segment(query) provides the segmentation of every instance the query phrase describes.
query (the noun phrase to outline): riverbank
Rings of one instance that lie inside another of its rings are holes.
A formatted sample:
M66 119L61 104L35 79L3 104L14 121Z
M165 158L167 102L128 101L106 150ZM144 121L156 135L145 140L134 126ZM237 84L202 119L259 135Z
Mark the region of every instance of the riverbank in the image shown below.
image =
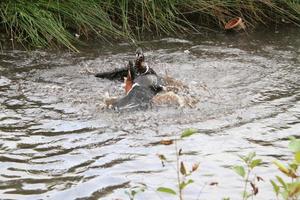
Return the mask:
M193 0L174 0L164 1L160 0L144 1L123 0L119 1L104 0L100 1L94 0L51 1L45 0L38 0L34 3L26 1L11 1L7 0L0 3L0 8L1 30L10 38L12 45L21 44L25 47L41 48L50 47L60 47L64 46L73 51L78 51L78 46L88 40L95 39L99 39L108 41L119 40L123 40L136 41L151 36L155 37L163 35L175 36L186 34L197 34L209 31L222 31L225 23L233 17L242 17L246 24L247 31L253 30L257 25L261 24L275 26L282 23L291 23L296 25L300 25L300 3L292 0L280 1L271 0L265 1L260 1L244 0L242 4L239 0L229 1L213 0L215 1Z

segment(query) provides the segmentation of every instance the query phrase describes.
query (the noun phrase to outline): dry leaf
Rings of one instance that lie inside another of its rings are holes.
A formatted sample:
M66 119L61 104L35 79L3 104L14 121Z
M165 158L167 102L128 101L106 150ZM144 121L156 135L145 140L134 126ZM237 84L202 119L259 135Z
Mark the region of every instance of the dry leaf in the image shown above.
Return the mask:
M170 145L173 144L173 140L162 140L161 139L160 144L166 145Z
M183 162L181 162L180 167L180 171L182 175L186 175L187 173L186 174L186 169Z
M255 196L258 192L258 186L257 188L253 182L250 182L251 187L252 187L253 193Z
M192 167L192 172L196 171L198 168L200 164L201 163L194 163Z

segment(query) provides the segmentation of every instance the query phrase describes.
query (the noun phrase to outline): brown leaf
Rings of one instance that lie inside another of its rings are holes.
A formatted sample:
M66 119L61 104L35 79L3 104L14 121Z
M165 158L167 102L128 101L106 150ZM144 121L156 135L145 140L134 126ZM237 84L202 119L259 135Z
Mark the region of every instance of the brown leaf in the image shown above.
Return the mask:
M158 156L160 160L166 160L166 157L162 154L157 154L157 156Z
M257 178L257 181L263 181L265 180L261 177L259 176L255 177Z
M167 160L165 156L162 154L157 154L157 155L161 161L162 167L166 167L165 166L164 160L165 162Z
M196 171L198 168L200 164L201 163L194 163L192 167L192 172Z
M180 167L180 171L182 175L186 175L187 173L186 174L186 169L183 162L181 162Z
M166 145L170 145L173 144L173 140L162 140L161 139L160 144Z
M256 187L256 185L252 182L250 182L251 187L252 187L253 193L255 196L258 192L258 187Z

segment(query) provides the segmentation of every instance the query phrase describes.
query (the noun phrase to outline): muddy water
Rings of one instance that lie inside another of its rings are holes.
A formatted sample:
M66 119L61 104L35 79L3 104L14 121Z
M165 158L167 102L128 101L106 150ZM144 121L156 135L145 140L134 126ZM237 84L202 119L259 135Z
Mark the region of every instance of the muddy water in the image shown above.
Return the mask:
M268 180L275 177L277 170L270 162L276 158L285 160L291 158L291 154L287 149L287 138L292 135L300 137L300 31L294 29L275 32L262 32L254 34L200 36L190 40L168 38L141 43L145 50L148 63L161 75L167 74L188 86L188 91L179 95L187 95L197 100L193 106L157 105L145 111L118 113L103 108L103 101L109 96L123 96L123 89L120 83L94 78L93 73L124 66L128 59L133 59L134 48L124 43L106 47L95 44L78 54L36 51L30 52L5 50L1 53L0 70L0 199L129 199L125 192L144 183L147 187L145 192L137 194L136 199L176 199L175 197L156 192L156 187L176 187L176 160L174 146L160 145L159 140L176 138L185 128L197 128L199 133L178 143L178 148L182 148L182 159L190 169L193 163L200 162L200 169L190 177L194 182L184 192L185 199L221 199L225 197L240 199L243 186L240 178L230 169L230 165L241 164L238 156L255 151L265 164L254 172L266 180L258 185L260 189L257 199L276 199ZM157 154L164 154L168 160L163 168ZM210 184L217 181L217 185Z

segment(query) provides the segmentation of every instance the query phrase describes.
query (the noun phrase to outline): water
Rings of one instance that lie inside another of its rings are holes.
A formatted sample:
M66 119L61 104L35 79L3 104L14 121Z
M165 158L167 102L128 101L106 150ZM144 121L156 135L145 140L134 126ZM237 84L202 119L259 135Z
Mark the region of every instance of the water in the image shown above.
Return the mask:
M189 169L195 163L200 162L200 168L190 178L196 181L187 187L184 193L185 199L221 199L225 197L240 199L243 186L241 179L230 169L231 165L241 164L237 155L245 155L254 150L264 161L263 165L254 172L265 179L258 184L260 190L256 199L275 199L269 180L280 174L271 162L275 159L286 160L292 156L287 147L289 135L299 137L300 123L300 29L293 29L276 32L260 32L253 34L200 36L187 40L168 38L143 43L147 61L160 75L168 74L189 88L178 93L181 97L186 96L195 100L192 106L155 105L149 110L124 113L117 113L105 108L103 101L109 96L122 96L124 92L121 83L94 78L93 73L124 66L128 59L134 59L134 48L124 43L106 47L95 44L78 54L59 52L34 51L30 52L5 50L1 53L0 72L0 199L129 199L125 192L136 186L147 185L147 190L137 195L135 199L177 199L173 196L155 192L158 187L176 187L176 161L174 145L163 145L158 142L164 139L172 139L180 134L185 128L198 128L199 133L179 142L177 147L182 149L182 159ZM157 154L164 154L168 160L163 168ZM216 181L218 185L210 185Z

